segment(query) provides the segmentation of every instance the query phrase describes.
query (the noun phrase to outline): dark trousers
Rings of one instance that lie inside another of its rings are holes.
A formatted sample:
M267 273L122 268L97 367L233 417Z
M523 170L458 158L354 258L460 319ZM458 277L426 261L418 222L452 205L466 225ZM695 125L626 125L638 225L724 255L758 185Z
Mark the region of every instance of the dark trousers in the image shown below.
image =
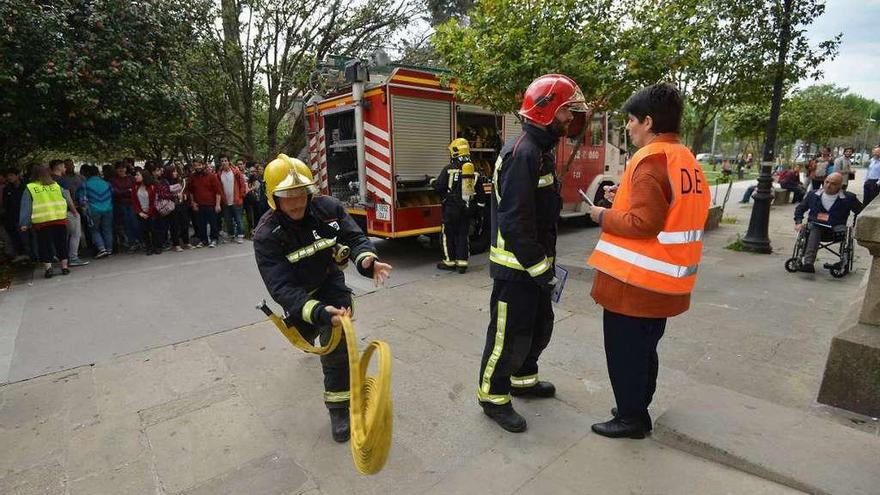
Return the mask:
M68 259L68 246L67 229L66 225L52 225L43 228L35 229L37 238L39 257L40 261L44 263L53 263L53 255L60 261Z
M329 409L340 408L348 408L350 399L350 380L348 354L344 334L338 345L333 352L320 357L324 379L324 398L325 404ZM331 277L329 281L315 293L311 296L324 304L339 308L343 307L352 308L353 302L350 289L345 286L344 278L340 272L338 277ZM321 345L326 345L330 338L332 331L331 327L317 327L307 323L298 324L297 328L305 339L314 345L314 339L319 338ZM290 318L285 320L290 327Z
M787 190L793 193L792 202L797 203L801 202L803 200L804 192L800 184L789 184L780 186L782 189Z
M871 180L866 180L863 187L863 204L866 206L875 198L880 194L880 183L876 178Z
M223 214L226 226L227 233L232 237L243 236L244 234L242 217L243 205L226 205L223 209Z
M15 256L16 255L28 254L24 243L22 234L14 222L11 223L5 223L4 227L10 239Z
M139 236L138 221L139 216L134 211L132 205L121 205L119 209L122 219L124 227L124 231L126 238L129 247L136 245L141 240Z
M603 319L604 341L608 371L618 410L618 416L625 419L649 419L648 409L655 391L659 365L657 351L657 346L665 331L666 318L643 318L624 315L604 310Z
M219 238L219 219L213 205L198 205L197 226L197 234L203 244L208 244L210 239L216 242ZM210 225L210 238L209 240L208 228Z
M170 235L173 246L180 246L181 242L184 244L190 244L189 225L189 210L184 203L178 203L173 211L166 217L170 231Z
M443 222L441 230L441 240L444 254L443 263L448 266L468 266L469 248L469 218L464 216Z
M549 343L552 334L554 318L550 291L539 288L533 281L509 281L495 279L490 301L490 320L478 380L478 397L480 401L500 405L509 402L509 394L511 386L524 387L534 386L538 380L538 359Z
M140 231L140 237L144 245L145 250L148 252L162 249L162 245L165 237L165 223L164 219L159 217L155 218L149 218L145 219L138 216Z

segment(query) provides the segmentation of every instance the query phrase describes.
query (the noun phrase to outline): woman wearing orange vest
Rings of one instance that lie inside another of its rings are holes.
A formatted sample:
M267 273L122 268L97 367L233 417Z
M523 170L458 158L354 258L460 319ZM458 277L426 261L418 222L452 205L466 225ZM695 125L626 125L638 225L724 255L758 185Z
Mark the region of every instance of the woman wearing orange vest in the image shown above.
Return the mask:
M707 216L710 198L709 185L691 151L680 143L678 135L683 105L678 89L668 84L656 84L634 93L623 106L629 117L627 128L632 143L639 148L627 166L619 187L606 189L606 198L614 203L611 208L591 207L591 218L602 226L602 234L587 263L597 270L591 295L604 308L603 323L607 366L617 405L611 412L613 419L591 426L594 433L609 437L643 438L652 428L648 407L655 391L658 368L657 346L664 332L667 318L683 313L688 309L701 255L703 230Z

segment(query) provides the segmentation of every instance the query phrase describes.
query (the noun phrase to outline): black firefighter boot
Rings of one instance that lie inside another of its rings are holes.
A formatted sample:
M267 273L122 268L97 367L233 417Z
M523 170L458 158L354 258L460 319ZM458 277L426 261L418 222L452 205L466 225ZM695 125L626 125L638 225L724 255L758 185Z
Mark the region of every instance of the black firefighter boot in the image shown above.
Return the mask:
M552 383L545 381L538 381L535 385L528 387L511 387L510 392L512 396L527 398L549 398L554 397L556 389Z
M502 405L497 405L483 402L479 402L485 414L493 420L502 428L507 431L517 433L525 431L527 427L526 420L514 410L512 406L509 402Z
M340 443L343 443L348 441L350 437L350 421L349 408L345 407L346 408L330 408L329 412L331 423L331 429L333 440Z

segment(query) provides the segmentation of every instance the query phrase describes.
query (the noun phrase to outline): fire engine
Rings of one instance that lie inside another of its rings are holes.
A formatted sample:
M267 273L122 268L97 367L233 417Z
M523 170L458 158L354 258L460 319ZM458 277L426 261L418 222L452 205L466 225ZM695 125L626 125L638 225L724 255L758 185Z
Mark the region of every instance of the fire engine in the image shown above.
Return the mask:
M440 233L441 220L440 200L429 184L449 161L447 146L456 137L467 137L471 146L471 157L477 171L490 178L500 149L505 141L522 133L521 123L515 114L500 114L456 99L454 81L445 84L441 71L401 66L394 67L389 74L366 74L366 69L354 65L345 77L354 83L327 97L310 101L305 112L310 167L319 179L322 193L334 196L347 205L349 212L369 235L382 238L399 238ZM603 186L617 183L623 172L625 143L623 129L613 125L607 114L594 114L586 130L580 147L575 140L563 139L556 150L557 170L561 173L573 150L577 150L562 181L563 217L582 217L588 215L588 208L579 195L578 188L600 201Z

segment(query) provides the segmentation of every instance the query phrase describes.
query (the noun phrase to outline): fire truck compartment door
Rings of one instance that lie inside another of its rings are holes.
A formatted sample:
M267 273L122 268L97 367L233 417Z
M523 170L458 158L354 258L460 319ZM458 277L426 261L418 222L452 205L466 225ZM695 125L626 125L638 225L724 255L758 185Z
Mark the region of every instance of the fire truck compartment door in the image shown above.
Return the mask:
M503 138L506 143L509 139L517 137L523 133L522 126L519 120L515 114L504 114L504 131Z
M448 148L451 132L452 106L450 102L393 95L392 100L393 149L395 172L398 176L414 176L425 175L436 177L449 162Z

